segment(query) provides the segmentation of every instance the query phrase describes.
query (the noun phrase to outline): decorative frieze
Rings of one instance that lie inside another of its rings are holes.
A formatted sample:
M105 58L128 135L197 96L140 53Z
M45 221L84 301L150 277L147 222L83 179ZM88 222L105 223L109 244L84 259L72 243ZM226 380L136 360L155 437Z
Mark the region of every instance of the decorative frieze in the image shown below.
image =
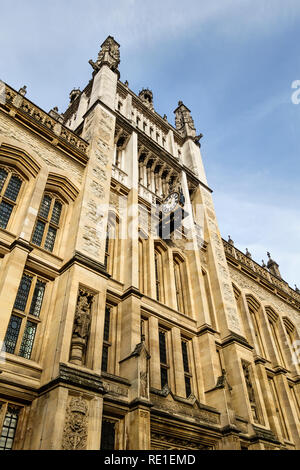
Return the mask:
M26 114L28 118L33 121L53 132L57 138L64 140L65 142L84 154L86 154L89 145L84 140L61 124L61 123L52 117L47 113L36 106L19 93L10 88L9 86L5 85L5 94L6 98L5 105L7 106L16 108Z

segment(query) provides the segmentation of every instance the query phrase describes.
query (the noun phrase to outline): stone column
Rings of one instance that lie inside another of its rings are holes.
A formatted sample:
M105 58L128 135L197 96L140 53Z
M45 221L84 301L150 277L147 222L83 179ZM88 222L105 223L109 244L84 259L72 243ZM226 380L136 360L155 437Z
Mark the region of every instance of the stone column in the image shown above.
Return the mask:
M159 337L158 318L151 316L149 319L149 333L150 357L151 355L150 364L150 386L157 389L161 389L160 372L160 365L159 342Z
M174 376L175 388L175 394L182 397L186 398L184 375L184 370L182 353L181 338L180 328L173 327L171 330L171 337L172 353L173 365L172 367Z

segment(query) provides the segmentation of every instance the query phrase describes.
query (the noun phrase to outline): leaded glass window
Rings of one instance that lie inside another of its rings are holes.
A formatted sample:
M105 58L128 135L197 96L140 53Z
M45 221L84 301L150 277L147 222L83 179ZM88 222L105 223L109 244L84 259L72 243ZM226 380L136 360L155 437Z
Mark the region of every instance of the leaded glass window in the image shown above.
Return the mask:
M107 372L108 368L109 350L109 349L111 345L110 340L111 318L111 312L112 308L110 306L106 306L105 311L104 328L103 339L102 360L102 371L103 371Z
M159 342L160 362L161 386L162 389L165 385L168 385L168 373L167 354L166 335L166 331L160 330L159 333Z
M39 317L43 299L46 283L38 279L36 283L36 284L31 304L30 310L30 314L34 316Z
M32 243L43 248L49 252L53 252L61 219L63 205L57 197L53 195L45 194L42 201L39 212L36 224L32 238Z
M24 274L21 281L18 291L14 306L14 308L23 311L25 310L26 305L33 277L29 275L25 274Z
M8 169L0 168L0 228L6 229L12 213L17 201L22 184L22 180L17 174L13 173Z
M24 273L21 280L15 301L12 313L4 341L6 352L18 355L27 359L31 359L36 334L40 320L39 319L42 307L46 285L46 282L35 275L27 273Z
M12 315L10 319L4 342L5 344L5 348L6 352L13 354L14 354L18 338L22 320L21 318L14 315Z
M0 440L0 450L11 450L13 447L14 440L16 432L18 421L20 410L20 408L16 406L8 404L9 405L1 405L6 407L6 410L4 410L4 418L1 431Z
M115 448L115 423L104 419L102 422L101 443L100 449L103 450L114 450Z
M27 321L22 341L19 353L19 356L29 359L30 359L34 340L36 332L37 324L30 321Z
M188 398L191 394L192 393L191 382L192 376L190 372L190 368L189 359L188 349L189 345L187 340L182 340L181 345L182 343L182 355L184 372L185 376L184 375L185 385L186 397Z

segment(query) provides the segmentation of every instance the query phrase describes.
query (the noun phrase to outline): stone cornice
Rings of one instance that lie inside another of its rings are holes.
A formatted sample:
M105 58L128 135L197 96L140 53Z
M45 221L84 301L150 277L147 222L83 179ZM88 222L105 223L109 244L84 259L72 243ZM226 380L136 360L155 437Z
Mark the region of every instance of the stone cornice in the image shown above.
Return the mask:
M76 134L66 127L36 105L9 86L5 84L5 102L0 105L0 109L6 113L11 118L20 124L28 128L40 137L45 140L56 148L62 151L70 156L74 159L82 164L86 164L88 160L87 152L89 144Z
M60 274L61 274L75 264L78 264L92 270L97 273L102 275L107 278L110 278L110 276L107 272L104 265L101 263L96 261L81 253L77 251L76 251L73 257L69 260L62 266L60 270Z
M53 388L58 385L69 385L77 387L81 389L103 394L107 393L102 383L101 376L94 373L88 373L88 372L73 368L65 364L60 363L59 368L59 374L55 379L44 385L39 389L39 394L42 394Z
M268 271L243 253L232 245L223 240L224 247L227 261L233 266L265 288L266 288L280 299L291 305L300 311L300 295L289 286L285 281L278 278L273 275Z

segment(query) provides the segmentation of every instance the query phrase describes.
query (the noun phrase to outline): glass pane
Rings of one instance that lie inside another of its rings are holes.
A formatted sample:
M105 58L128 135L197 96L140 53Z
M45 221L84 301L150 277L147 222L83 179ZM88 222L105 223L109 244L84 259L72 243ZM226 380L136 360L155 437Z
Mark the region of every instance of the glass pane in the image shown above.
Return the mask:
M161 388L164 389L162 388L166 385L168 385L168 376L167 369L163 367L161 367Z
M56 223L54 224L59 225L60 218L62 209L62 204L58 201L56 200L54 205L52 213L51 222Z
M13 442L15 435L18 419L19 409L13 406L9 406L5 417L5 421L2 429L0 441L0 450L11 450L13 445Z
M33 243L36 245L41 246L41 244L45 228L45 223L39 220L38 221L35 228L34 234L32 239L32 243Z
M21 281L18 291L14 306L14 308L23 311L25 311L27 301L32 281L32 277L26 274L24 274Z
M40 209L39 215L47 219L48 217L49 212L52 200L51 196L45 195L42 202Z
M7 203L4 201L2 201L0 205L0 227L4 229L6 228L13 209L13 207L12 205Z
M182 352L183 360L184 370L185 372L189 372L188 354L187 347L187 343L184 341L182 341Z
M108 346L104 345L103 347L102 356L102 365L101 367L102 371L107 372L108 362Z
M186 395L187 399L191 394L191 382L189 377L185 377L185 381Z
M103 337L105 341L109 341L110 325L110 308L108 307L106 307L105 312L104 333L104 335Z
M15 176L12 176L6 189L4 196L11 200L15 202L17 198L21 187L22 181L20 178L14 175Z
M102 423L101 442L101 450L114 450L115 446L115 424L104 420Z
M45 250L52 252L54 247L56 236L57 230L52 227L49 227L44 246Z
M27 321L27 322L23 337L19 353L19 356L29 359L30 359L34 340L36 332L37 326L36 324L29 321Z
M167 364L166 344L165 332L161 331L159 331L159 339L160 357L160 362L164 364Z
M3 187L7 177L8 173L2 168L0 170L0 191L1 191Z
M16 316L12 315L9 323L4 342L5 344L6 352L9 353L14 354L17 341L21 325L21 318L20 318Z
M45 288L45 283L39 280L38 280L36 284L30 309L30 314L39 317L43 299Z

